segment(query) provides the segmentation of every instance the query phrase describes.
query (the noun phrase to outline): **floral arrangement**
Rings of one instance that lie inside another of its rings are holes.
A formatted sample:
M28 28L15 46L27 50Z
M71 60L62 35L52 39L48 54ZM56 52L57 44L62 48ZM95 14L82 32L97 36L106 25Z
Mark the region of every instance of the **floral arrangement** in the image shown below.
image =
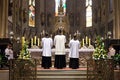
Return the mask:
M98 35L96 39L95 50L93 54L93 59L97 60L102 59L107 59L107 51L105 50L103 41L101 37L99 36Z
M31 57L29 51L27 50L28 48L28 42L25 41L23 45L22 43L22 51L21 49L20 54L18 58L21 59L30 59Z

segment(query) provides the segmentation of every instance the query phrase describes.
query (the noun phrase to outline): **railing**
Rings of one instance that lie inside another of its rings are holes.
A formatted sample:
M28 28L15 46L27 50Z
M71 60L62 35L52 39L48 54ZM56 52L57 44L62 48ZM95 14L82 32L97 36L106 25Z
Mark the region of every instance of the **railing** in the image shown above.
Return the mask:
M114 80L114 65L113 60L109 59L104 59L106 60L88 60L87 63L87 80Z
M34 59L28 60L30 59L26 60L22 59L16 59L18 60L12 59L14 60L10 60L9 76L9 80L36 80L36 60Z

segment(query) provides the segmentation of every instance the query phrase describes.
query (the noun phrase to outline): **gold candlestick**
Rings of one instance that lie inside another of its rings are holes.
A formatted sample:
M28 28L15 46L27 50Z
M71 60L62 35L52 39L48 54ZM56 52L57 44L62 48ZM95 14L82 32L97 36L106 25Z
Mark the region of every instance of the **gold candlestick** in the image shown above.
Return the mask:
M22 47L24 45L25 41L25 37L23 35L22 40Z
M89 47L91 44L91 39L89 37Z
M86 35L86 44L88 44L88 37Z
M40 44L40 39L38 37L37 42L38 42L37 45L38 47Z
M34 36L34 45L36 45L36 38L38 37Z
M84 47L84 39L82 39L83 45Z
M31 48L33 45L33 38L31 38Z

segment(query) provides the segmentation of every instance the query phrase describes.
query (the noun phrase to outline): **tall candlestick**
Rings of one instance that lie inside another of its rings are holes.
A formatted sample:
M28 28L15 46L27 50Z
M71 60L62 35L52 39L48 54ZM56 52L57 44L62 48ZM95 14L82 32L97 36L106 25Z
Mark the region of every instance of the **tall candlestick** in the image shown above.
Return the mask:
M22 47L24 45L25 41L25 37L23 35L22 40Z
M89 47L91 44L91 39L89 37Z
M33 38L31 38L31 48L33 45Z
M38 37L37 42L37 46L41 45L40 44L40 39Z
M86 44L88 44L88 37L86 35Z
M36 45L36 38L38 37L34 36L34 45Z
M83 45L84 47L84 39L82 39Z

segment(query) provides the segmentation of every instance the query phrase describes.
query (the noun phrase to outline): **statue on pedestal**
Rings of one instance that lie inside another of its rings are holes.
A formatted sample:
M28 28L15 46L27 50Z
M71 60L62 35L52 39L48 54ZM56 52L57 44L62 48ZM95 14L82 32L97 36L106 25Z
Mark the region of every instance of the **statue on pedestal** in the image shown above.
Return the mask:
M58 8L58 15L64 15L63 1L61 0L60 0L60 4Z
M60 3L58 9L58 16L55 16L55 25L53 31L55 33L56 33L58 29L62 27L63 28L63 32L68 33L69 33L69 23L68 18L65 14L64 16L65 13L64 12L63 2L64 1L60 0Z

